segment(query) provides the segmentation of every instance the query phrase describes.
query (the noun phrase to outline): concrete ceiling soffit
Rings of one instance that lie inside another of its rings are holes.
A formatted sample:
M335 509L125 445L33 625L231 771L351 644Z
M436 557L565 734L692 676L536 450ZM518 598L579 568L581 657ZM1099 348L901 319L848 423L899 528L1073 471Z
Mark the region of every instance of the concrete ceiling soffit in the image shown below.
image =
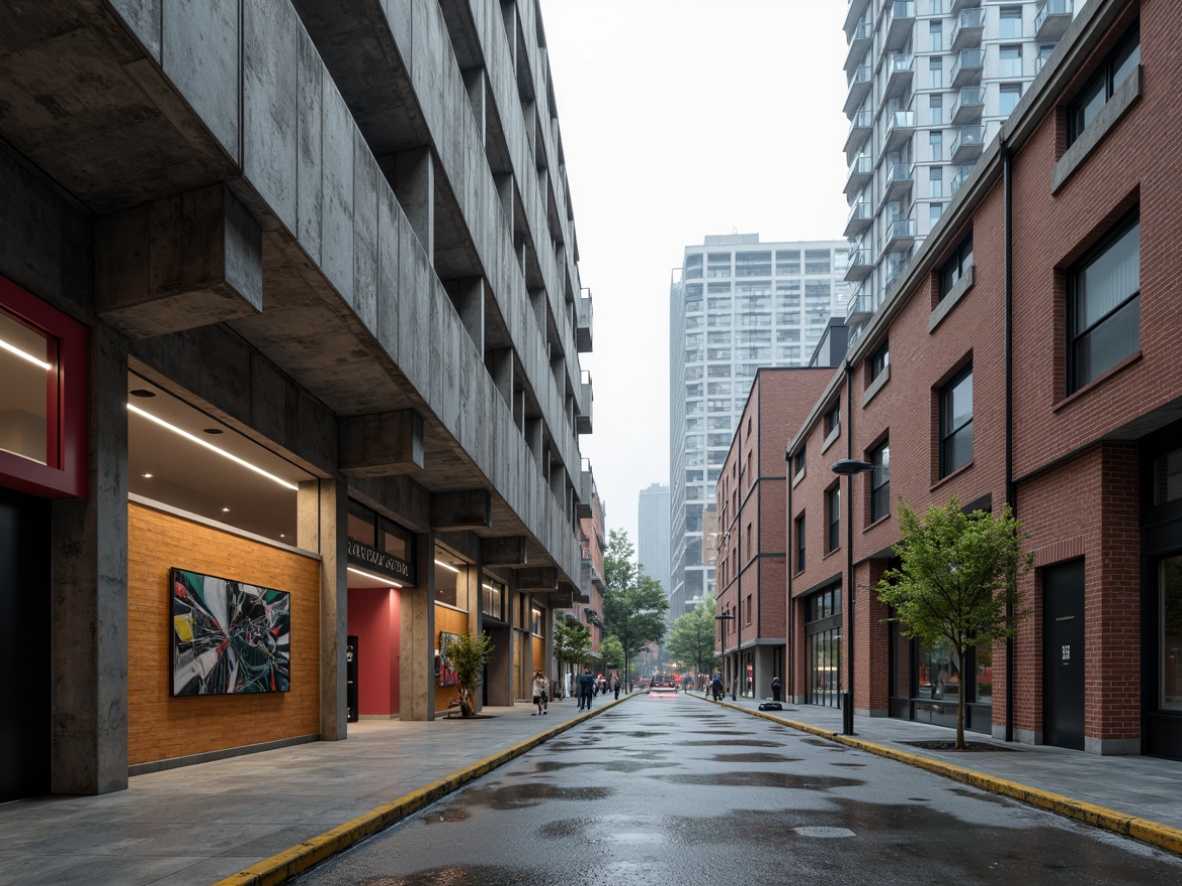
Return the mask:
M481 539L481 557L483 565L489 567L521 567L528 564L528 539L523 536L506 537Z
M385 477L421 471L424 466L424 432L422 415L412 409L404 409L384 413L344 418L339 423L340 468L349 477Z
M529 567L515 570L514 586L517 591L536 594L557 593L559 586L559 574L556 567Z
M431 526L437 531L474 530L491 528L492 522L492 505L491 494L486 490L477 489L438 493L432 494L431 507Z

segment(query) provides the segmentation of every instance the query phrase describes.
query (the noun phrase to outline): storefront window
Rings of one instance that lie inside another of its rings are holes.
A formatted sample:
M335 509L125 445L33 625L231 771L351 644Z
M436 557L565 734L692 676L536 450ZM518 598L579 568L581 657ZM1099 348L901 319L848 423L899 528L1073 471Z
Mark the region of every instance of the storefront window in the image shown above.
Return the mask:
M919 662L918 675L918 697L923 699L944 700L955 703L960 690L959 668L949 647L944 642L929 645L919 644L918 655Z
M5 382L0 388L0 449L42 464L49 464L49 403L54 372L52 347L45 335L24 325L0 310L0 376Z
M482 603L481 610L483 615L503 621L504 617L505 586L501 583L491 579L486 579L482 584L482 592L481 597Z
M806 686L806 703L836 707L840 696L841 632L841 612L840 587L834 587L811 596L806 602L806 618L805 622L807 679Z
M537 609L531 609L531 633L535 635L541 636L542 632L542 612Z
M1161 560L1159 570L1159 585L1161 694L1160 705L1161 710L1182 710L1182 554Z
M434 562L435 602L466 610L466 599L461 603L459 591L462 582L466 581L468 565L455 555L436 545Z
M975 696L968 699L981 704L991 704L993 680L992 669L992 645L987 642L977 647L975 658L976 691Z

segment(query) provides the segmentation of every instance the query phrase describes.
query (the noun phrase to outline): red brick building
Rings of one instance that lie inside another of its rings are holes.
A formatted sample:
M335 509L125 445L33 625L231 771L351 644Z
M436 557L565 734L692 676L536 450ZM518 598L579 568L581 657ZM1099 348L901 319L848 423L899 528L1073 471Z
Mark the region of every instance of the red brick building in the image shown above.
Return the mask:
M716 577L718 589L717 613L733 618L720 622L719 649L724 656L725 685L746 696L770 696L771 678L785 675L786 614L785 579L786 486L784 441L799 425L831 375L831 369L763 368L757 372L716 487L717 539Z
M1172 149L1182 105L1182 74L1176 49L1182 39L1182 5L1168 0L1094 0L1083 9L900 279L788 443L793 475L789 491L788 692L799 703L838 704L840 691L852 691L855 715L901 717L952 725L960 692L969 704L969 729L1008 739L1113 754L1182 755L1182 298L1178 244L1182 242L1182 156ZM921 511L954 495L967 507L998 511L1008 501L1023 521L1036 566L1024 585L1029 616L1013 642L980 649L962 664L938 648L920 649L884 620L889 614L872 592L899 538L899 500ZM876 465L848 481L831 469L842 458Z

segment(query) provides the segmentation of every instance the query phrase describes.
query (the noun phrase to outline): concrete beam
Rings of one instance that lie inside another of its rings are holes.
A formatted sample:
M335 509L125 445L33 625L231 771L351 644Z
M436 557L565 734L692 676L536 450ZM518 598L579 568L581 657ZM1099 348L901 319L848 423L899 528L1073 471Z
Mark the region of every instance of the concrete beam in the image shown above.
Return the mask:
M395 195L430 262L434 267L434 230L435 224L434 191L434 164L430 149L426 147L404 152L382 160L380 164L393 184Z
M523 536L512 536L514 537L486 538L481 540L481 559L484 566L498 567L505 566L525 566L528 562L528 540Z
M514 588L519 592L540 593L557 592L559 585L558 569L552 567L532 567L515 570Z
M340 469L349 477L377 477L397 475L423 470L424 465L423 418L413 408L384 413L346 418L339 422Z
M258 224L224 185L217 185L143 205L99 220L96 225L96 303L100 316L131 338L144 338L257 315L262 309L262 233Z
M431 504L431 527L436 531L470 530L491 527L491 494L486 490L466 490L433 494Z
M444 287L478 353L483 354L485 349L484 337L485 327L485 286L484 279L480 277L468 277L445 282Z
M490 374L497 389L511 410L514 406L513 392L514 380L514 365L512 348L491 349L485 353L485 365Z

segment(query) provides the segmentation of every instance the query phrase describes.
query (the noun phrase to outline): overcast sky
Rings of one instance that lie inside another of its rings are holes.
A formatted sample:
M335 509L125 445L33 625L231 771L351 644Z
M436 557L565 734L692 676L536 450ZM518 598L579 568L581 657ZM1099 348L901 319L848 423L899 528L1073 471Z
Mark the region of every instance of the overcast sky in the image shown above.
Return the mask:
M582 355L582 367L593 374L594 432L581 438L582 453L591 460L599 493L605 504L608 528L625 529L636 544L638 492L653 482L669 483L669 283L687 245L700 244L706 234L759 233L762 241L839 239L848 213L842 192L847 171L842 149L849 125L841 110L846 96L844 0L540 0L573 205L581 281L594 297L594 353Z

